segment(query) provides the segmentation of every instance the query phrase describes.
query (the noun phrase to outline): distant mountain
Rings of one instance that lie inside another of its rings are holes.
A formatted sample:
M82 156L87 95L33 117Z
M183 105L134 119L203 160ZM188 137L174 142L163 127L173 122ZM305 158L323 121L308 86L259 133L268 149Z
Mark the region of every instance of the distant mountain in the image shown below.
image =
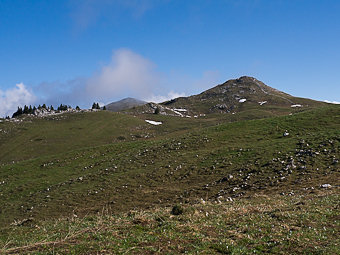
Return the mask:
M155 108L159 108L161 114L167 114L183 116L198 116L206 114L214 114L219 113L230 114L234 114L242 112L246 112L250 115L255 115L259 117L288 114L294 111L299 111L307 108L320 106L325 104L325 103L309 99L295 97L266 85L262 82L252 77L244 76L237 79L231 79L222 84L218 85L199 94L187 97L181 97L164 102L160 104L148 104L137 109L145 113L149 112L153 113Z
M147 102L133 98L126 98L119 101L113 102L109 104L106 105L106 109L110 111L117 112L129 109L134 107L143 105L147 103Z

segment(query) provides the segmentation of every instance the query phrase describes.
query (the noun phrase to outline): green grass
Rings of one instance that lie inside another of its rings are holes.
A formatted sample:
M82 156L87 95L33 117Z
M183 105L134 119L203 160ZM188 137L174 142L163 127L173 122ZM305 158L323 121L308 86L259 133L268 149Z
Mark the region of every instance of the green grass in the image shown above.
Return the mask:
M179 253L202 254L340 254L340 243L338 237L340 233L339 212L339 189L324 191L320 190L315 194L300 194L292 196L260 196L223 203L209 203L184 206L184 213L178 216L171 215L171 208L156 207L149 210L133 210L127 213L113 214L100 214L79 219L74 217L59 219L55 221L46 221L37 223L34 227L16 226L8 236L0 239L0 245L2 253L37 254L91 254L99 253L122 254L175 254Z
M132 134L141 132L136 131L138 127L144 125L142 120L125 115L102 111L103 112L81 113L72 113L42 118L25 117L22 122L13 123L7 128L6 123L2 123L3 129L7 129L8 133L0 137L1 141L0 146L0 160L4 162L14 161L55 154L74 150L78 148L91 147L103 144L109 144L115 142L119 136L124 136L130 140Z
M340 107L328 106L291 115L252 120L231 119L213 115L197 119L155 115L144 115L134 116L105 112L60 115L61 120L38 119L27 119L19 123L0 122L0 129L5 130L0 136L2 164L0 168L0 232L4 253L15 247L28 245L34 248L22 248L24 252L34 252L36 247L42 254L49 253L52 246L56 252L68 254L94 253L107 250L113 253L168 253L189 252L238 254L259 253L287 253L292 244L297 253L331 254L338 250L320 236L313 230L303 229L303 239L294 236L293 243L286 241L280 246L285 235L269 234L272 225L283 233L289 233L276 224L281 221L294 226L300 220L299 228L312 221L319 232L324 220L335 227L321 207L326 204L331 218L338 216L329 204L339 202L337 188L322 199L318 195L320 185L327 183L337 187L340 175L338 160L340 156ZM310 204L305 211L290 215L275 211L275 207L293 208L294 199L302 199L306 192L316 192L308 194L308 199L315 202L322 213L316 213ZM205 225L190 212L207 210L193 205L202 199L207 201L208 214L213 216L204 230L194 228ZM232 207L237 208L239 202L241 207L258 208L259 212L254 211L239 222L231 221L240 217L241 210L229 215L227 220L222 217ZM177 204L186 205L183 216L168 217L169 207ZM123 212L149 213L146 224ZM308 240L321 240L319 248L307 247ZM145 118L164 122L161 126L152 126L146 123ZM270 207L272 214L264 214L259 206ZM102 232L100 221L112 227ZM226 228L231 231L236 225L235 236L221 230ZM325 237L330 238L331 232L327 232ZM289 136L282 136L287 129ZM257 233L260 226L264 233ZM271 225L260 225L272 221ZM322 253L322 247L329 253ZM139 223L128 223L134 220ZM87 243L87 238L93 241Z
M148 139L162 135L167 135L171 133L181 132L195 127L198 122L194 119L181 119L172 117L151 115L152 116L134 116L106 111L101 111L97 112L77 113L70 113L42 118L23 116L20 122L0 122L0 163L7 163L13 161L19 161L49 155L53 155L66 152L70 152L78 149L128 141ZM164 127L155 127L145 122L146 118L159 119L165 123Z

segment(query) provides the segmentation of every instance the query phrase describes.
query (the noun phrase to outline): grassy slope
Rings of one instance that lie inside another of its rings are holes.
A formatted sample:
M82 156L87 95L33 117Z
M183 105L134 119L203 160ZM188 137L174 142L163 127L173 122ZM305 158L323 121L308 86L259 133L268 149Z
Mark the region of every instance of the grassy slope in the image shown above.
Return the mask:
M43 118L24 117L21 122L0 122L0 163L30 159L38 157L57 154L72 151L86 147L91 147L120 142L125 141L131 141L146 138L150 138L164 134L180 132L185 130L194 128L198 122L194 119L167 118L166 116L142 116L136 117L124 114L114 113L107 111L98 111L100 112L80 113L69 113ZM156 128L144 121L146 118L163 121L168 124L161 127Z
M288 116L223 124L212 127L203 127L216 122L194 120L151 115L153 119L164 121L162 126L148 128L148 132L154 131L155 138L143 140L131 140L89 148L85 148L59 154L42 156L12 164L6 164L0 167L0 181L6 182L0 186L0 200L2 205L0 217L4 239L12 231L18 234L26 229L9 227L9 223L24 221L28 228L40 222L40 220L76 214L82 216L92 212L100 212L104 206L109 213L158 205L169 206L179 202L194 202L201 198L213 201L226 201L230 198L251 197L255 194L262 194L270 196L283 192L303 193L305 188L317 187L324 183L339 184L339 169L334 160L339 159L340 129L340 108L336 105ZM287 137L281 136L286 129L291 134ZM197 127L189 133L186 128ZM176 129L172 136L165 135ZM126 248L133 247L134 243L130 243ZM216 244L215 250L223 249ZM295 160L293 169L291 159ZM333 200L338 201L336 193ZM256 200L251 200L255 207ZM234 177L228 179L229 174ZM82 246L88 247L80 241ZM141 132L146 132L142 127Z
M47 155L51 155L74 150L75 149L85 147L91 147L102 144L106 144L114 142L120 135L128 134L129 130L132 134L138 126L145 125L142 121L132 117L108 112L93 112L91 113L64 114L41 119L26 117L23 122L15 123L3 123L3 129L10 131L6 134L2 134L0 146L0 160L4 162L26 159Z
M137 210L114 215L107 215L88 216L82 219L73 217L40 223L33 228L23 227L16 227L7 240L2 242L2 253L7 254L98 254L177 254L181 253L198 254L340 254L340 243L338 238L340 234L339 213L339 190L318 190L292 196L257 196L251 199L245 199L217 204L209 203L184 206L184 213L178 216L171 215L170 208L157 208L150 210Z

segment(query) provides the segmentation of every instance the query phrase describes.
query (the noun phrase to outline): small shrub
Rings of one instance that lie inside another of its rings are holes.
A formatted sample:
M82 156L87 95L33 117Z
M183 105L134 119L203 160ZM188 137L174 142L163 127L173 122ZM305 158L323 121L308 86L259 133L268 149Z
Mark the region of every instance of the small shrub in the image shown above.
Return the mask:
M174 215L179 215L183 214L184 210L182 207L183 206L178 205L175 205L172 209L171 213Z

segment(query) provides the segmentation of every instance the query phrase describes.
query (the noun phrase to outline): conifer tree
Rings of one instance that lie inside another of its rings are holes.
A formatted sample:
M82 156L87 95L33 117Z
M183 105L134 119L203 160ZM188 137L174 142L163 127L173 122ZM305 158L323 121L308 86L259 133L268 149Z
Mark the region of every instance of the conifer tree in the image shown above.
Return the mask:
M23 114L28 114L29 112L28 113L29 109L27 105L24 106Z
M23 114L23 111L21 107L18 107L17 111L14 113L13 112L12 118L18 117L19 116Z

